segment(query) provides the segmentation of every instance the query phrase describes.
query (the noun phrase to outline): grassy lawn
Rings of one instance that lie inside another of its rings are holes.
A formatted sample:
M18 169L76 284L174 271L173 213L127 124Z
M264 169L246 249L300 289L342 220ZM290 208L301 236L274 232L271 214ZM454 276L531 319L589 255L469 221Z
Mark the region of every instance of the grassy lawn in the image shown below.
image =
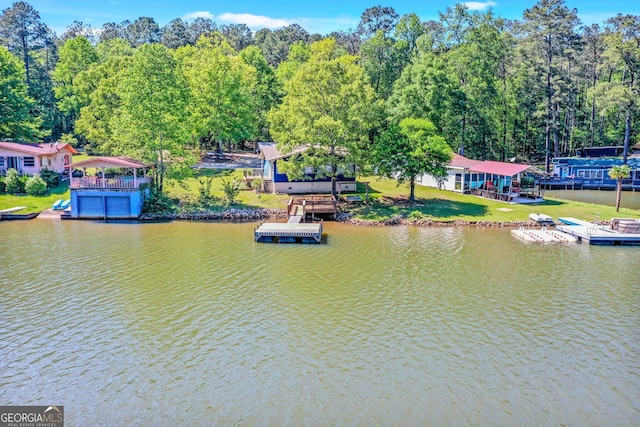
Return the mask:
M414 219L427 218L439 221L453 221L457 220L474 221L514 221L527 220L530 213L542 213L554 217L573 217L585 220L593 220L599 212L601 219L608 220L613 217L640 217L640 211L629 209L621 209L617 213L614 207L559 199L547 198L542 203L528 204L510 204L473 196L416 185L416 204L412 205L397 203L398 200L408 199L409 185L397 186L395 181L370 177L360 177L358 186L358 194L365 200L365 187L361 182L369 181L369 204L349 208L356 218L368 220L381 220L400 215Z
M430 219L436 221L481 221L504 222L527 220L530 213L543 213L554 218L563 217L573 217L585 220L593 220L599 213L602 220L608 220L614 217L640 217L640 210L622 209L616 213L614 207L602 205L548 198L544 202L533 204L512 204L416 185L416 203L411 205L407 203L409 192L409 185L398 186L394 180L380 179L374 176L358 177L358 195L365 201L366 189L364 182L369 182L369 189L366 203L358 204L341 204L342 209L348 211L357 219L376 221L401 216L410 219ZM193 201L197 199L199 191L207 177L213 177L212 192L215 197L222 199L224 195L222 180L242 179L242 170L201 169L197 171L195 177L180 180L166 180L165 185L165 193L174 200ZM40 211L51 207L56 200L69 198L68 186L64 184L41 197L0 195L0 210L23 205L27 208L22 213ZM289 195L258 194L251 190L241 190L232 208L268 208L285 209ZM227 207L220 201L209 210L222 210Z
M0 210L16 207L25 207L25 209L15 213L21 213L40 212L52 207L53 203L59 199L70 199L70 194L67 181L59 185L58 187L48 190L46 194L42 196L14 195L6 194L0 195Z
M224 196L222 180L230 181L235 179L242 181L242 169L231 170L229 169L201 169L196 172L196 177L188 178L179 181L175 180L167 180L165 183L165 193L171 198L183 200L189 197L196 197L199 193L199 189L208 177L214 177L211 188L214 196L221 198ZM237 208L266 208L285 209L289 199L289 195L275 194L258 194L252 190L248 189L244 189L240 191L235 203L230 207ZM222 203L210 209L225 209L226 207ZM241 188L245 188L243 184Z

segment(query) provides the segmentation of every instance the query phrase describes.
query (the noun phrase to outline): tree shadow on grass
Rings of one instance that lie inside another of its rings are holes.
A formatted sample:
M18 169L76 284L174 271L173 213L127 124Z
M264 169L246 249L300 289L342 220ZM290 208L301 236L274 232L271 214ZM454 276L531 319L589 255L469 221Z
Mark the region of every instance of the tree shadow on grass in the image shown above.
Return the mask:
M418 216L442 218L450 218L463 216L478 217L488 214L488 207L474 203L461 202L442 199L419 199L414 203L410 204L406 199L400 198L393 199L387 198L381 198L368 204L364 204L348 210L358 216L367 219L379 219L390 218L396 216Z

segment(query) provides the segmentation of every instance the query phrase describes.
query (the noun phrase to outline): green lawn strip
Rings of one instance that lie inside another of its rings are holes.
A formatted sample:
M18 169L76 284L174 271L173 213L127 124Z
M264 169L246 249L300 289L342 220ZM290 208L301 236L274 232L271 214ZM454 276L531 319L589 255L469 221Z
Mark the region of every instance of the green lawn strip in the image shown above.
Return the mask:
M0 210L16 207L24 207L26 208L15 213L23 213L40 212L52 207L55 202L60 199L64 199L65 200L70 198L70 194L67 183L64 183L53 189L49 189L45 195L41 196L18 195L4 194L0 194Z
M545 198L544 202L532 204L511 204L469 195L417 185L415 189L416 203L410 206L407 202L409 191L409 184L396 185L396 181L369 177L360 177L358 181L369 181L369 204L350 205L345 208L357 219L373 221L380 221L398 216L402 216L409 219L430 219L434 221L481 221L506 222L527 220L530 213L541 213L554 217L573 217L585 220L593 220L599 213L602 220L608 220L614 217L640 217L638 210L620 208L620 212L616 212L614 207L552 198ZM359 183L357 190L360 197L365 200L365 186Z
M408 204L409 189L408 184L397 185L396 181L369 176L358 177L357 193L348 195L359 195L364 203L340 204L342 210L351 213L355 220L380 221L400 216L411 220L456 221L482 221L501 222L526 221L531 213L542 213L554 218L563 217L572 217L585 220L594 220L599 213L601 220L608 220L614 217L640 218L640 211L622 208L617 213L614 207L552 198L546 198L544 202L533 204L511 204L418 185L415 186L416 203ZM249 209L260 208L285 209L290 196L283 194L261 194L249 189L241 190L233 206L227 206L223 201L224 196L222 179L228 180L242 180L242 169L200 169L195 171L192 177L180 179L167 179L165 183L165 193L171 198L184 201L197 199L201 181L213 176L212 193L218 199L207 211L220 211L228 208ZM20 206L26 206L22 213L41 211L51 207L57 199L69 199L69 191L66 183L50 191L44 196L15 196L6 194L0 195L0 210ZM368 194L364 182L368 182Z

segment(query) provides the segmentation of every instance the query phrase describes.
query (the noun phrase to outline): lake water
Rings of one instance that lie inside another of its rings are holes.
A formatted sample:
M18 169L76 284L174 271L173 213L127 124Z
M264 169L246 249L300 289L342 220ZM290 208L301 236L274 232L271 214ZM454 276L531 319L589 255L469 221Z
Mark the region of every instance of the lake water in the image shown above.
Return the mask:
M253 243L253 224L179 222L159 224L110 224L36 219L28 222L0 222L0 402L4 405L64 405L67 425L403 426L448 425L640 425L640 249L636 247L604 247L524 244L512 238L508 230L465 228L361 227L326 223L326 245L274 245Z
M589 203L601 204L615 207L616 199L616 191L590 190L545 190L545 196ZM640 210L640 191L623 191L621 194L621 207Z

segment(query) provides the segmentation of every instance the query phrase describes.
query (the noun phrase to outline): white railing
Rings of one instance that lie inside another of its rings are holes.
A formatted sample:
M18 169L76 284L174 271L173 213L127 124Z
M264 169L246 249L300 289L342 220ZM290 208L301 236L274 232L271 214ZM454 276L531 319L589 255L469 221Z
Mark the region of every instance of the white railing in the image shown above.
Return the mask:
M82 177L78 178L72 177L70 183L70 187L73 189L135 189L144 184L152 182L150 177L139 177L134 181L133 177L98 178L96 177Z

